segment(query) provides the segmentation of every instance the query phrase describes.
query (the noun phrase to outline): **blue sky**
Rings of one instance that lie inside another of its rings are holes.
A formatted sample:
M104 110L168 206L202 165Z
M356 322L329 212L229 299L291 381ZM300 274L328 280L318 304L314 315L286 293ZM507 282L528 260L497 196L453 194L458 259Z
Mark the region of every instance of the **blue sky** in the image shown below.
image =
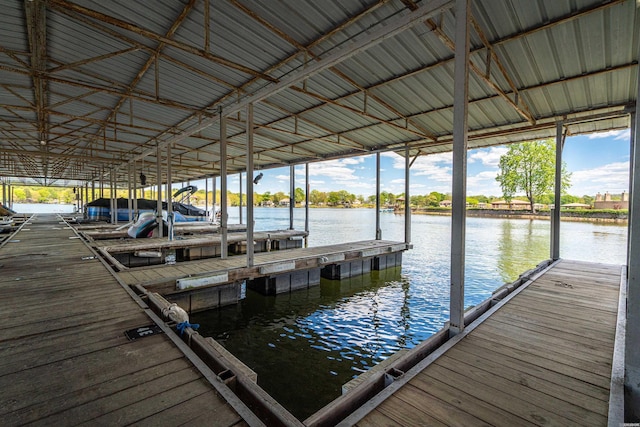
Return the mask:
M613 194L628 190L629 160L629 129L622 131L615 131L570 137L566 140L563 157L569 171L572 172L570 194L578 196L609 192ZM353 194L367 196L375 194L375 155L364 156L309 164L311 190L330 191L346 190ZM482 149L470 150L468 156L468 172L467 191L469 195L483 195L501 197L502 193L495 178L498 172L499 159L507 150L506 145ZM410 184L410 194L415 195L436 191L447 194L451 192L451 152L419 157L411 167ZM391 153L383 153L381 157L381 190L397 194L404 192L404 158ZM258 193L281 191L289 194L289 167L262 171L265 176L254 189ZM304 166L296 166L295 186L305 188ZM231 175L229 179L229 191L239 192L239 175Z

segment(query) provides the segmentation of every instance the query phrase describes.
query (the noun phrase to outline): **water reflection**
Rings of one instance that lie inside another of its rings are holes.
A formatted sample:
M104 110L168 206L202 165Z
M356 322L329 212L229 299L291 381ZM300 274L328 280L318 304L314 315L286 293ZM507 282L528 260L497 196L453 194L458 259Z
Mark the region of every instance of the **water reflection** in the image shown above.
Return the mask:
M410 315L410 284L400 273L400 269L396 268L341 281L322 280L320 286L292 293L266 297L248 290L246 299L237 305L193 315L194 321L201 324L201 334L215 338L250 367L258 373L258 383L299 418L305 418L339 395L342 385L402 348L413 346L435 332L441 326L435 322L441 313L420 320L421 327L417 328Z
M530 220L502 220L500 224L501 233L496 238L496 243L498 248L497 269L503 281L507 283L515 280L522 273L535 265L531 264L550 258L550 233L548 221Z

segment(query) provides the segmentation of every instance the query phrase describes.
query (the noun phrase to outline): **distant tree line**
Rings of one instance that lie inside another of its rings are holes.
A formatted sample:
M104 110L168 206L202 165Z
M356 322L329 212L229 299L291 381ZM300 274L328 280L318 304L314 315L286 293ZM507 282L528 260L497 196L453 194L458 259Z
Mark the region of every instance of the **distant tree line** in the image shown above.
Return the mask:
M13 185L13 201L17 203L53 203L70 204L75 203L80 194L78 190L73 188L51 187L17 186ZM309 195L310 206L343 206L348 205L375 206L377 196L373 195L366 196L353 194L345 190L325 192L317 190L312 190ZM439 207L441 202L451 199L451 195L434 191L427 194L410 196L410 206L428 208ZM264 193L254 193L254 205L279 205L282 200L289 200L289 194L282 192L272 193L268 191ZM394 194L383 190L380 194L380 206L392 207L404 200L404 193ZM561 197L561 204L576 203L582 203L592 205L595 198L589 195L584 195L580 197L566 194ZM482 203L488 205L493 201L499 200L501 197L480 195L467 196L467 203L472 207L477 206ZM190 197L190 204L205 205L205 190L199 190ZM228 192L227 197L229 206L240 206L240 193ZM554 203L554 194L547 194L537 197L536 203L548 205ZM305 200L305 194L303 188L296 188L294 195L295 203L300 206ZM128 197L128 190L117 190L117 197ZM209 205L213 204L213 194L210 190L207 195ZM612 194L612 200L621 200L621 194ZM220 190L216 194L216 205L220 204ZM247 196L243 193L241 202L246 206ZM146 199L154 196L148 189L145 194ZM103 193L104 197L110 197L109 190L105 189ZM512 198L516 200L527 200L525 196ZM97 198L100 192L96 191Z

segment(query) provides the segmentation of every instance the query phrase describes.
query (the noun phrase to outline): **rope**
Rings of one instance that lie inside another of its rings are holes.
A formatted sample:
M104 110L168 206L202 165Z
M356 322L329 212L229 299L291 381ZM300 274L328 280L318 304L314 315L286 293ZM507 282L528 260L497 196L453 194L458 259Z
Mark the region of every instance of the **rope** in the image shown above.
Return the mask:
M194 330L198 329L200 325L198 324L192 324L187 321L185 321L176 325L177 330L180 334L181 337L188 326L189 327Z

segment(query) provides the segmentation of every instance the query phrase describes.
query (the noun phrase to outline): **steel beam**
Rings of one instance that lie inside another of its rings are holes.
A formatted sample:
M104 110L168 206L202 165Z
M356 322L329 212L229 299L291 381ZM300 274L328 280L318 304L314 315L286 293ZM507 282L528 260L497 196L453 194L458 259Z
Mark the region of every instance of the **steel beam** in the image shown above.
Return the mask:
M630 187L630 202L628 226L630 228L628 246L629 255L628 274L627 305L627 318L625 344L625 421L634 422L640 421L640 353L638 349L640 345L640 263L638 259L640 252L640 151L637 146L640 136L640 70L637 70L637 90L635 114L635 120L632 126L633 132L631 137L632 145L632 156L631 165L633 166ZM640 59L640 49L637 55Z
M254 131L253 127L254 113L253 103L247 106L247 127L246 131L247 135L246 142L246 150L247 160L246 165L247 169L246 177L247 207L247 226L246 230L247 246L246 252L247 258L247 267L252 267L254 264L254 237L254 206L253 187L254 161L253 157L254 143Z
M133 162L132 164L133 198L133 205L134 217L136 220L139 214L138 205L138 200L137 173L136 162ZM93 199L95 199L95 193L92 194ZM92 185L95 186L95 182L92 181Z
M376 223L375 236L376 240L381 240L382 236L381 224L380 217L380 211L381 207L380 198L381 176L380 166L381 160L381 155L379 151L376 154Z
M289 202L290 200L289 207L289 229L292 230L294 229L294 213L293 209L295 205L295 166L291 164L290 169L290 193Z
M127 199L128 211L128 216L129 222L132 222L134 215L133 198L135 198L135 194L132 187L132 175L135 181L135 175L132 174L133 163L127 166L127 187L128 195Z
M156 193L157 207L156 220L158 224L158 237L161 238L163 237L163 226L162 203L162 178L161 163L162 155L161 150L162 148L160 144L157 144L156 149L156 183L157 195Z
M409 14L399 16L389 21L379 29L354 40L345 47L317 62L297 72L293 73L276 83L267 86L263 89L259 90L252 95L230 105L225 110L225 115L230 116L243 110L250 103L254 103L265 99L282 91L348 59L388 39L397 35L430 17L437 15L452 7L454 1L448 0L431 0ZM208 118L195 125L190 127L168 139L164 143L176 143L220 121L220 115ZM146 152L136 156L133 161L153 154L153 152ZM61 0L56 0L56 4L67 5ZM169 44L174 41L162 39L165 43Z
M562 151L564 143L563 132L563 122L558 122L556 126L556 148L555 171L555 184L554 207L551 213L551 233L550 256L553 261L560 259L560 221L561 201L562 179Z
M456 0L456 7L454 87L453 161L452 209L451 242L451 254L450 319L450 335L456 335L464 330L464 287L465 253L466 211L467 140L468 136L468 85L469 69L468 65L469 53L469 0Z
M410 181L410 165L409 146L407 143L405 146L405 204L404 208L405 224L405 243L409 244L411 241L411 220L410 197L410 193L409 189Z
M227 135L226 116L221 116L220 123L220 177L221 199L220 203L221 215L220 220L221 242L221 258L224 259L228 257L227 234L227 222L228 218L227 207Z
M306 187L305 194L305 231L307 234L305 237L305 247L309 246L308 245L309 221L309 213L310 193L309 170L309 163L305 163L305 183Z
M172 190L172 148L170 144L166 146L167 160L167 172L166 189L167 211L168 233L168 240L173 240L173 227L174 223L173 212L173 207L172 203L173 199Z

